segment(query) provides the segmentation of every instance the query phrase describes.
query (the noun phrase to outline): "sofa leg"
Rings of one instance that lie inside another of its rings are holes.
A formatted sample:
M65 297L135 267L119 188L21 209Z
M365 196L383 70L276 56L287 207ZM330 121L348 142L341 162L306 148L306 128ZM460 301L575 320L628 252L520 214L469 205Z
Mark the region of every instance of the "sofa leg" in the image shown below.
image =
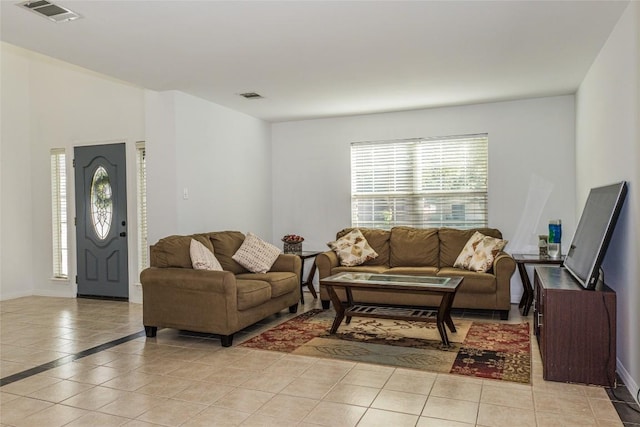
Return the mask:
M322 308L326 310L330 308L330 300L321 300Z
M146 337L152 338L156 336L157 332L157 327L153 326L146 326L146 325L144 326L145 330Z
M508 320L509 316L509 310L500 310L500 319L503 320Z
M289 306L289 312L292 313L297 313L298 309L298 305L296 302L296 304Z
M233 334L229 335L221 335L221 345L224 347L230 347L232 344L233 338Z

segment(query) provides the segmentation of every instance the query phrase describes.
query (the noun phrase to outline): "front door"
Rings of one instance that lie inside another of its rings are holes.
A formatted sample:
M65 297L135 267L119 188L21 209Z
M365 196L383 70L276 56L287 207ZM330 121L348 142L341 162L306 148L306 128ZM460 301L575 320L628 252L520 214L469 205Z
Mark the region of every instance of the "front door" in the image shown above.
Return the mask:
M127 243L126 166L125 143L116 144L74 147L76 223L77 259L77 293L79 297L108 297L128 299L128 250Z

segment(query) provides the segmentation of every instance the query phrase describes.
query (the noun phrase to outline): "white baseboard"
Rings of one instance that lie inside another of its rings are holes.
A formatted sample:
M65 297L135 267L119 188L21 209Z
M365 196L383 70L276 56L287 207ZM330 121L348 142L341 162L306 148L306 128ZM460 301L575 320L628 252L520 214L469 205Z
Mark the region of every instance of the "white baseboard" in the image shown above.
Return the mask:
M619 375L634 399L640 406L640 402L637 400L639 387L637 383L633 379L630 374L625 368L622 364L618 358L617 361L617 371L618 375Z
M4 301L23 297L31 296L33 292L29 291L24 291L20 292L2 293L0 296L0 301Z
M76 297L75 291L68 289L53 290L47 289L35 289L31 295L36 296L57 297L72 298Z

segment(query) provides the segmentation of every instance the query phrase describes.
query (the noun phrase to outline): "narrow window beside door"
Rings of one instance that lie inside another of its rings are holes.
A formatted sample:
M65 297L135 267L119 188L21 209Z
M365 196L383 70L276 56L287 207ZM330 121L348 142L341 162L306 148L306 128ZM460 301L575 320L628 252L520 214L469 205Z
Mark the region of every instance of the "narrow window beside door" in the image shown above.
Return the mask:
M58 278L68 278L68 257L67 234L68 229L67 214L66 173L66 159L65 150L61 148L51 149L50 155L51 159L51 182L52 218L52 243L53 265L53 277Z
M149 265L148 258L147 227L146 192L146 156L145 141L140 141L136 143L137 159L137 173L138 177L137 184L138 229L138 240L139 244L138 251L138 261L139 273Z

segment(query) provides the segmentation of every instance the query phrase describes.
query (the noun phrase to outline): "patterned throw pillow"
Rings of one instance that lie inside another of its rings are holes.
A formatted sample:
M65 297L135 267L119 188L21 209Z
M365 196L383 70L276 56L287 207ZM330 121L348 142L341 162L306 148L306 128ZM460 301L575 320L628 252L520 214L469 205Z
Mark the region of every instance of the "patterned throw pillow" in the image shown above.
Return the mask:
M240 247L232 257L232 259L253 273L267 273L271 267L279 256L281 252L279 248L269 243L264 241L254 234L249 232L246 236L244 241Z
M379 256L369 244L359 229L355 229L337 240L333 242L329 242L328 245L337 255L342 266L356 266Z
M223 269L211 250L195 239L192 239L190 243L190 255L193 269L200 270L206 270L223 271Z
M476 231L468 241L454 263L454 267L461 268L477 272L485 272L489 271L497 254L505 247L508 241L487 236L481 233Z

